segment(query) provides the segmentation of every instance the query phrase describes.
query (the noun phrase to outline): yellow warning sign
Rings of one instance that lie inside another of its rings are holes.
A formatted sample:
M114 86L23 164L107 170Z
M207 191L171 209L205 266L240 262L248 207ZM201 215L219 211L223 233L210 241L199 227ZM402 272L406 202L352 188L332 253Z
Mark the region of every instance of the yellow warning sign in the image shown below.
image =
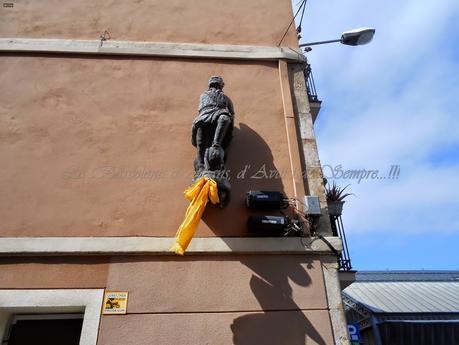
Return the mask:
M104 301L103 310L102 314L106 315L115 314L126 314L127 310L128 292L110 292L106 291L104 297Z

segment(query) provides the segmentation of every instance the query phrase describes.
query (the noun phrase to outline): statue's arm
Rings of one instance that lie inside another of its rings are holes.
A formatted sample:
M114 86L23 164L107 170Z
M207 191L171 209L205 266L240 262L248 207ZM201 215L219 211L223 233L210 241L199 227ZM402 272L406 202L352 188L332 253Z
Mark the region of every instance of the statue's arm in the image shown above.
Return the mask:
M233 104L230 98L228 97L227 96L228 105L228 109L231 115L234 115L235 113Z
M200 97L200 99L198 107L198 111L199 113L201 109L206 105L207 101L207 97L206 93L203 93Z

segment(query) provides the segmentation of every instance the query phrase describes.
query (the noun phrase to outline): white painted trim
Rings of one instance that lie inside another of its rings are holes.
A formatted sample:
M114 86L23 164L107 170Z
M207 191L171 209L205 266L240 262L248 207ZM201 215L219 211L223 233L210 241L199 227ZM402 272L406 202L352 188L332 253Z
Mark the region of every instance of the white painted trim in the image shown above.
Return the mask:
M329 263L325 262L322 263L322 268L327 299L330 319L335 342L333 343L336 345L350 345L350 341L347 326L344 310L342 303L340 284L338 274L338 264L334 258Z
M280 59L284 59L292 61L303 62L305 59L301 51L286 47L251 46L241 45L203 44L177 43L150 42L128 41L111 41L64 39L42 39L20 38L0 38L0 52L48 53L71 54L121 55L146 56L194 58L210 58L275 61Z
M7 237L0 239L0 255L57 255L61 254L78 255L135 254L175 255L169 250L174 241L173 237ZM271 238L235 237L231 238L219 237L211 237L207 238L194 238L187 250L187 254L220 254L243 253L253 254L258 253L274 254L331 253L330 248L320 239L316 237L281 237ZM342 241L337 237L325 237L337 251L342 251Z
M80 340L80 345L96 345L104 291L103 289L52 289L48 290L0 290L0 315L22 312L20 313L46 313L69 312L69 310L80 311L84 311L82 330Z
M46 313L44 314L22 314L14 315L12 322L13 324L17 322L17 321L28 320L51 320L72 319L84 319L84 313L67 313L69 314L62 313L58 313L52 314Z

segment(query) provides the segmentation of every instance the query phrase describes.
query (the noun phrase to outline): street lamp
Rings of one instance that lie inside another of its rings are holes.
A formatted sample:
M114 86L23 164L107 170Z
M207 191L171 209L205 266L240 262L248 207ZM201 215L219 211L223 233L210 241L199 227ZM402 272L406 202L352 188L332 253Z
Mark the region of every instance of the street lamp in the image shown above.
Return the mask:
M376 29L370 28L360 28L352 30L343 32L341 38L339 39L325 41L313 42L304 44L300 44L299 47L303 47L323 44L339 42L343 44L352 46L363 45L369 43L373 38Z

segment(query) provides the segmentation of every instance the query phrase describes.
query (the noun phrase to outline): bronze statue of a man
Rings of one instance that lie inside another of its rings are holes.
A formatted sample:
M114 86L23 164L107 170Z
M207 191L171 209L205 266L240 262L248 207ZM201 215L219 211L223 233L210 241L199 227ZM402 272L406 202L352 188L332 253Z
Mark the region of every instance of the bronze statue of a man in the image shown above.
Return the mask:
M209 171L222 170L225 159L225 152L231 140L234 123L234 108L231 99L223 93L224 82L222 78L218 76L212 76L209 80L209 88L201 95L198 109L199 115L193 120L192 133L192 143L197 149L197 156L195 162L195 169L197 174L204 169Z
M194 164L196 174L194 179L205 176L213 179L217 181L220 191L229 197L229 192L230 186L225 175L225 171L224 164L226 160L226 151L232 138L232 133L234 125L234 108L231 99L223 93L224 81L220 76L212 76L209 80L208 89L201 95L198 110L198 116L194 119L192 127L192 143L197 149L197 155Z

